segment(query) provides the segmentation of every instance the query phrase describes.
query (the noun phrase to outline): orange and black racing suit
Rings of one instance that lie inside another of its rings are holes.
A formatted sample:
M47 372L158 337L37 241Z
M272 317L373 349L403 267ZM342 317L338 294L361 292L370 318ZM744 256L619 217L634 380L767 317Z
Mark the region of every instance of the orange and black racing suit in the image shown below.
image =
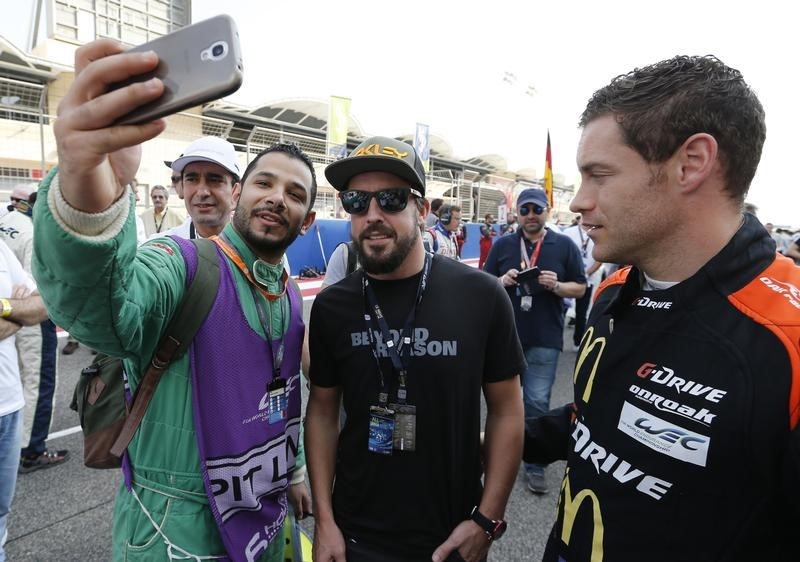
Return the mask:
M550 562L611 562L800 560L798 517L800 502L800 409L800 268L776 253L774 243L756 218L749 215L732 240L694 276L666 290L643 291L637 269L623 269L601 286L576 362L574 404L541 419L526 435L526 461L568 458L556 517L543 560Z

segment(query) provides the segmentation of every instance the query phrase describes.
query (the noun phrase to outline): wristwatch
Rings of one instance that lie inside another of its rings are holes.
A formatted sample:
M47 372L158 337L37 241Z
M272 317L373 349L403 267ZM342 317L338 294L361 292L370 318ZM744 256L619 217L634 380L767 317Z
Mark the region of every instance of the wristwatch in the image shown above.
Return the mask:
M0 298L0 317L4 318L8 318L13 312L13 307L9 299L5 298Z
M497 540L501 538L507 529L507 524L505 520L492 520L480 513L477 504L473 509L470 515L471 519L479 525L486 533L489 541Z

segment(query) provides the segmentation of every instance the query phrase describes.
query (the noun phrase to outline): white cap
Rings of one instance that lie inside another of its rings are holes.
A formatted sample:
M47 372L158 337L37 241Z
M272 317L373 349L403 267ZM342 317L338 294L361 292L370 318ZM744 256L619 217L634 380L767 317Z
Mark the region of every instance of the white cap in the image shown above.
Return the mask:
M201 161L205 161L215 163L221 166L239 178L241 177L241 172L233 145L220 137L208 136L199 139L191 143L180 157L173 161L171 166L173 171L177 173L182 173L185 166L192 162Z
M30 196L33 192L37 191L36 186L32 184L20 183L15 186L12 191L10 197L21 200L27 201Z

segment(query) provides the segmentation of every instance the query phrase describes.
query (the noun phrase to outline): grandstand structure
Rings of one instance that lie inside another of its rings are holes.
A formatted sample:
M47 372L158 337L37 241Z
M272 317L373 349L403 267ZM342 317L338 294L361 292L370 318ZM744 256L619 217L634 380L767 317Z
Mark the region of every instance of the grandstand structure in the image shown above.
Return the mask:
M25 50L0 35L0 136L3 140L0 152L0 201L5 201L14 185L23 182L37 183L58 162L52 127L58 105L75 76L70 62L76 46L100 36L110 36L131 44L146 41L187 24L191 18L191 0L37 0L31 25L33 38ZM328 101L309 99L274 100L256 108L243 107L221 100L168 117L165 133L143 145L142 162L137 177L141 192L140 207L149 207L148 187L158 184L169 186L170 172L163 163L177 157L189 142L203 135L217 135L234 143L243 167L262 149L276 142L295 142L309 155L317 168L319 188L315 207L319 218L343 217L335 191L326 182L322 169L333 160L327 151ZM544 183L533 170L510 171L502 154L479 155L465 160L456 158L447 140L433 134L430 139L430 165L427 177L427 196L460 205L465 219L480 220L487 212L497 215L500 205L513 204L516 194L523 189ZM563 184L561 176L555 175L553 221L569 222L568 204L574 193L574 186ZM356 117L351 115L348 131L348 151L365 138L381 132L363 130ZM183 206L176 196L168 203L183 214ZM413 143L412 133L397 138Z

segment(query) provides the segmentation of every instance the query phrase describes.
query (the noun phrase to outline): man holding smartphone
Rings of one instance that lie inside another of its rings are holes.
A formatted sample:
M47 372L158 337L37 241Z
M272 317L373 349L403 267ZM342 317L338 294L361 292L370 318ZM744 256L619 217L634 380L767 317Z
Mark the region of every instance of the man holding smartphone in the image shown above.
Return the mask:
M500 237L491 248L483 270L500 278L512 301L518 333L526 356L527 366L522 376L523 394L526 420L535 418L548 411L551 391L557 368L558 358L562 349L565 310L563 298L580 298L587 287L582 259L578 250L568 237L546 227L550 209L546 193L543 189L529 188L519 194L516 205L520 226L516 234ZM531 492L541 494L547 491L543 465L526 464L527 484ZM518 282L518 274L537 267L539 273L527 274Z
M311 160L294 145L274 145L253 158L235 188L237 205L232 222L214 239L220 267L220 283L215 302L185 355L172 362L165 372L122 464L125 477L114 509L113 560L226 559L238 561L283 561L283 524L287 510L286 492L297 464L300 418L300 354L303 340L302 299L296 286L289 282L280 261L287 246L313 223L316 180ZM126 375L134 392L194 272L202 265L192 242L179 238L161 238L136 247L132 194L126 187L139 165L140 143L157 136L165 127L162 120L136 125L114 125L119 116L158 98L165 91L157 78L110 91L110 85L153 70L159 62L155 52L124 52L120 44L104 38L76 50L76 78L62 102L55 131L60 167L43 182L35 226L34 271L54 320L92 348L123 359ZM205 181L214 181L214 163L195 161L193 171Z

